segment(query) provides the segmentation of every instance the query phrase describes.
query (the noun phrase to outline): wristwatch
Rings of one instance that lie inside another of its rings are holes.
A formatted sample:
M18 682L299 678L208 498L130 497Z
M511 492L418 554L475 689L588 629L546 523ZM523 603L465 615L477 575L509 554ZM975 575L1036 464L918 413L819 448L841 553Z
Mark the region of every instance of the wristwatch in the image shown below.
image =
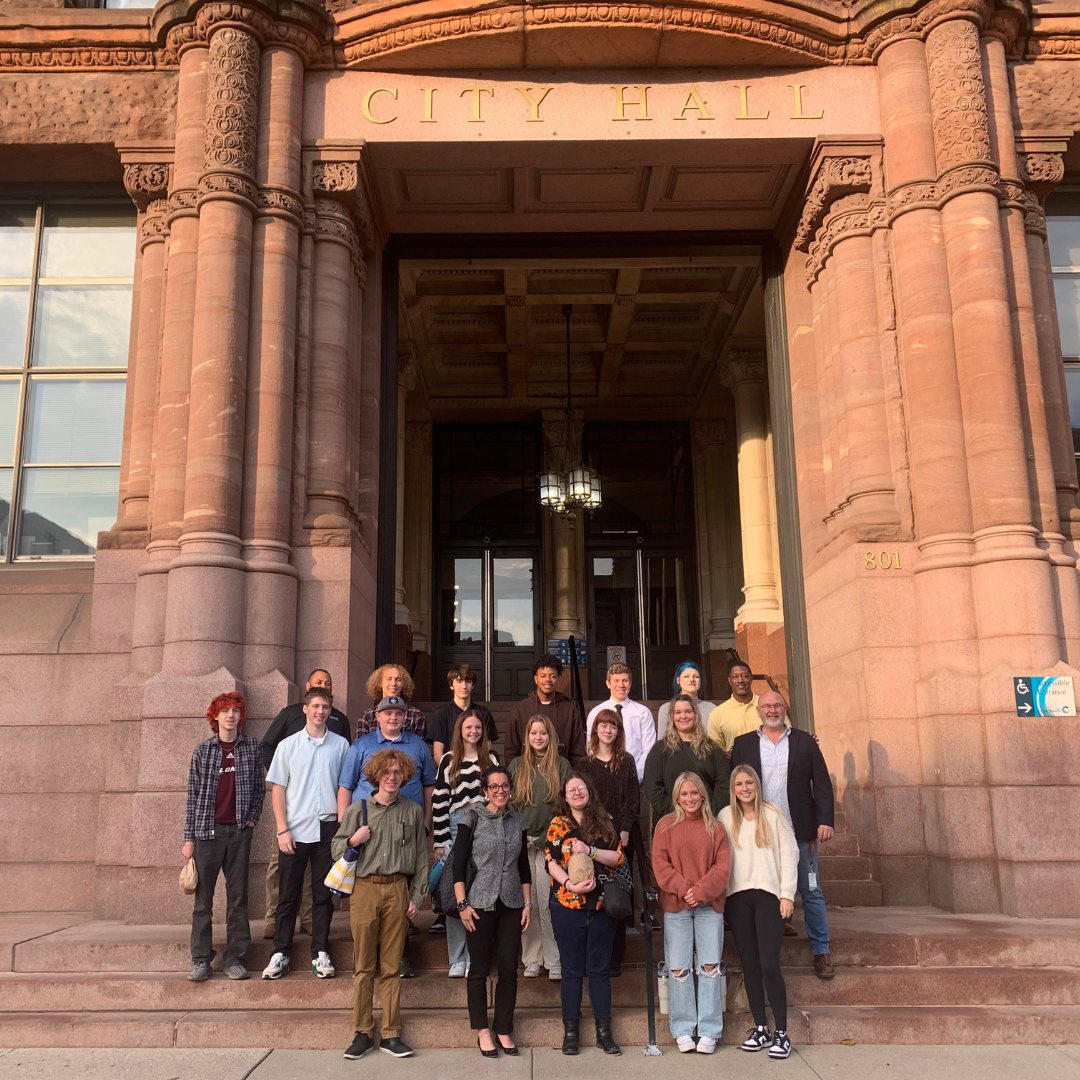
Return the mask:
M459 912L465 910L469 905L468 899L458 901L456 907Z
M533 905L531 901L524 903L523 907L527 909L532 909Z

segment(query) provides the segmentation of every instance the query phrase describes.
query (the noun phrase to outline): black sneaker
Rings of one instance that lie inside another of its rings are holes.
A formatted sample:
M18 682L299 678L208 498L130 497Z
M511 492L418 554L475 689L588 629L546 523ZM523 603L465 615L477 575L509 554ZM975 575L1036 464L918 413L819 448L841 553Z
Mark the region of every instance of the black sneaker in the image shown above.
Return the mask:
M778 1029L775 1033L772 1044L769 1050L769 1057L779 1059L787 1058L791 1053L791 1045L790 1040L786 1032Z
M446 935L446 928L445 915L439 914L428 928L428 934L439 935Z
M756 1052L771 1047L774 1041L774 1037L766 1027L759 1026L749 1029L747 1039L741 1044L741 1049L748 1052Z
M374 1043L371 1036L363 1032L356 1032L355 1038L344 1054L344 1058L350 1060L357 1060L363 1057L374 1048Z
M396 1057L401 1058L412 1056L414 1051L399 1038L385 1038L380 1041L379 1049L384 1052Z

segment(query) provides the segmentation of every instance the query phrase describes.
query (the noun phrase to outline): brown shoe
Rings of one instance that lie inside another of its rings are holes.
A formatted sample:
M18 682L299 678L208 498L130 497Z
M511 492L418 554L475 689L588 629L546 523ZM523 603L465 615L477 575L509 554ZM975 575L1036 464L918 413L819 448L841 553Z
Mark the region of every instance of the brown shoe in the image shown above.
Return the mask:
M798 937L798 932L790 919L783 920L783 935L786 937Z
M832 979L836 973L831 961L831 953L814 955L814 965L815 973L818 978L825 980Z
M309 923L303 923L303 921L300 925L301 933L311 936L312 932L312 925Z
M276 931L275 920L267 920L266 923L263 935L263 939L273 939Z

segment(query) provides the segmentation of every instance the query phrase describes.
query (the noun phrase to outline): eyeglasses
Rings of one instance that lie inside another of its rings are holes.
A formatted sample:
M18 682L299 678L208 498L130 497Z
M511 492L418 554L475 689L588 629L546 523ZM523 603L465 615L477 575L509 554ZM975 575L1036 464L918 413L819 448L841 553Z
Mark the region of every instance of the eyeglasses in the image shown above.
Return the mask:
M508 792L510 789L510 784L506 783L502 784L488 784L487 790L494 793L503 792Z
M566 795L587 795L588 793L587 789L583 787L577 787L573 788L566 788Z

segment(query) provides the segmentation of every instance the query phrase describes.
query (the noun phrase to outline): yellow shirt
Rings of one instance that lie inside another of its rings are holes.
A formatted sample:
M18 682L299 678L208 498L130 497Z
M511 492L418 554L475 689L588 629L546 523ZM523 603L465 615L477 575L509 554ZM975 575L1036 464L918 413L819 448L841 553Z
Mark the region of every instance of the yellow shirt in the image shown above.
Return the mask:
M715 742L730 756L734 739L741 735L758 729L762 725L757 709L759 696L754 694L750 702L743 704L732 696L717 706L710 714L707 727L709 737ZM790 727L790 721L785 721Z

